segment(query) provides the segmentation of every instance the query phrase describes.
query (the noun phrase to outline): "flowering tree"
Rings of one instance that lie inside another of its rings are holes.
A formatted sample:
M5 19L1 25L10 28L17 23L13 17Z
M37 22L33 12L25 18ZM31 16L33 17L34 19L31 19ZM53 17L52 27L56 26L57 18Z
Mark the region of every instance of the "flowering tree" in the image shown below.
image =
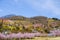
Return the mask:
M49 32L55 36L60 36L60 30L58 28L57 30L53 30Z

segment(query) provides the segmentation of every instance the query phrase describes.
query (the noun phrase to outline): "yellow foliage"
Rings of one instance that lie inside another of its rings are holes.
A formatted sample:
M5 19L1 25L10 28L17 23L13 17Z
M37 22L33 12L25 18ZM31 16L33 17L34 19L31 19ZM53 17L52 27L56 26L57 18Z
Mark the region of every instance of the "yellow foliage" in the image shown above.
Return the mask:
M53 19L49 19L48 22L48 28L50 26L51 22L55 22L54 21Z

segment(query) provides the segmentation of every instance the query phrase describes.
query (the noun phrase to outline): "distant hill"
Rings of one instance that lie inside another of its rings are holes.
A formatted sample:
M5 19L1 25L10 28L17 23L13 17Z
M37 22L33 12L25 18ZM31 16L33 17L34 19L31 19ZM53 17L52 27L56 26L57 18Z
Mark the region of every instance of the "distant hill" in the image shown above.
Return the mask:
M34 24L35 23L41 23L45 25L45 26L49 26L46 24L48 24L48 20L49 18L44 16L37 16L29 18L28 17L20 16L13 14L9 14L11 15L7 15L2 17L1 18L13 20L21 20L28 21ZM56 21L60 21L56 18L51 18L51 19L55 20L56 23L58 23Z
M29 18L28 17L20 16L13 14L9 14L11 15L2 16L1 18L13 20L25 20L26 22L26 20L31 22L34 23L41 23L47 26L48 22L48 20L49 18L44 16L37 16ZM52 19L56 21L60 21L59 20L58 18L50 18Z
M26 19L26 17L20 16L13 14L9 14L11 15L7 15L2 17L1 18L13 20L22 20Z
M41 23L47 26L47 19L49 18L42 16L37 16L30 18L36 20L37 23Z
M9 14L11 15L7 15L0 17L3 18L9 18L13 16L17 16L14 14Z

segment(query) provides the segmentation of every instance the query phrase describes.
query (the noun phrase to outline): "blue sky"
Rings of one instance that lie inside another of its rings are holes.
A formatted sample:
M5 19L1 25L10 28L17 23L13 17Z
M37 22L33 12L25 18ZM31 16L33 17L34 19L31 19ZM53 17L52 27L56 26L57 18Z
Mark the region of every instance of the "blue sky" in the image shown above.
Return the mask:
M3 16L7 15L12 14L20 15L28 17L38 16L42 16L53 17L60 18L60 0L0 0L0 17Z

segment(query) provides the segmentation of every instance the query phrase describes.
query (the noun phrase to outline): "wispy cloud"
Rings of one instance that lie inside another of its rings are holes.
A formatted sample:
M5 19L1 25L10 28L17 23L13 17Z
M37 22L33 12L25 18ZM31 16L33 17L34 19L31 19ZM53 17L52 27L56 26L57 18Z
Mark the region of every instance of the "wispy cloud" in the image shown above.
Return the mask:
M50 10L53 14L58 15L60 15L60 8L56 7L56 5L55 5L53 0L26 0L27 3L31 5L31 7L38 11L41 11L42 9L42 11L46 9L46 10Z
M54 14L59 15L60 15L60 9L54 5L54 1L50 0L47 0L43 5L42 7L46 9L51 10Z

